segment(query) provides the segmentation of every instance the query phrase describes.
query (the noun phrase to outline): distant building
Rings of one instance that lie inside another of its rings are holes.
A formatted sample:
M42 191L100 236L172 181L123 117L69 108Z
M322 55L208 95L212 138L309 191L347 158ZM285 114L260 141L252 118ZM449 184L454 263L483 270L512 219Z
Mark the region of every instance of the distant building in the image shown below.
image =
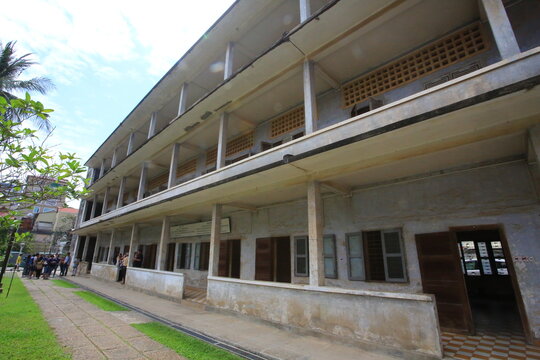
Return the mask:
M280 0L264 1L238 0L144 97L85 164L91 168L91 194L81 205L76 254L93 276L115 280L116 268L112 265L118 252L129 253L132 266L135 250L143 253L142 265L128 268L126 285L181 301L186 289L204 291L208 306L349 341L389 348L406 359L415 356L442 357L441 330L470 333L486 325L478 318L511 325L530 342L540 342L540 242L540 1L465 0L376 0L370 1Z
M72 208L57 208L53 211L49 211L42 213L38 213L35 217L33 227L31 231L34 237L33 252L61 253L69 251L72 238L72 229L74 228L78 212L78 209Z

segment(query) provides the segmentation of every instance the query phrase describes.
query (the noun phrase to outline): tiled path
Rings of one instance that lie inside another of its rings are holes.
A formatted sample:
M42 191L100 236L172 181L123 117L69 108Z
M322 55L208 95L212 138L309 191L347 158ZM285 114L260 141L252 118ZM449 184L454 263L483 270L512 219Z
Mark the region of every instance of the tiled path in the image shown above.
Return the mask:
M81 359L89 360L98 359L158 359L162 360L183 359L173 351L154 341L128 324L133 323L138 323L151 321L143 315L131 311L111 312L102 310L84 300L71 292L82 289L63 288L55 285L50 281L21 279L34 299L39 305L46 319L53 328L60 343L69 349L74 360Z
M445 354L446 357L454 359L479 359L477 360L493 359L540 360L540 347L529 345L525 343L523 335L509 332L488 333L484 332L479 332L477 336L470 336L444 332L442 336L442 340Z

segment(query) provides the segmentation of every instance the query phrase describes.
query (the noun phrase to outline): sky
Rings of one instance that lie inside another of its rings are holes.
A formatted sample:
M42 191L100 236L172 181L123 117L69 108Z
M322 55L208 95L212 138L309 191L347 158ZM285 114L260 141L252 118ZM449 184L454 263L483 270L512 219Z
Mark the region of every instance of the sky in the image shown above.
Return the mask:
M175 1L155 0L148 2L128 0L91 1L69 0L26 0L22 3L13 1L3 3L0 15L0 41L4 44L15 39L17 56L33 53L32 59L38 63L20 77L25 79L37 76L46 76L53 81L56 87L45 95L32 94L33 98L42 102L47 107L55 110L50 119L55 129L47 144L56 151L75 153L84 163L133 108L171 67L232 4L234 0L179 0Z

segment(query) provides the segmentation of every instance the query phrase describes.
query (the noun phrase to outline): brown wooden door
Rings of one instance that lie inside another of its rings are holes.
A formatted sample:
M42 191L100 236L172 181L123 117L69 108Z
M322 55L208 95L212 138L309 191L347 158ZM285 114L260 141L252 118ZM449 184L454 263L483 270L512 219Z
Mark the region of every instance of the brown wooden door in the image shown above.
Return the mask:
M229 269L230 261L229 263L230 258L229 251L229 241L225 240L221 240L220 242L219 259L218 272L218 276L225 277L229 277Z
M230 278L240 278L241 262L241 240L230 240L230 262L231 260L230 269Z
M268 281L273 281L273 272L274 268L273 263L274 255L272 238L260 238L256 240L255 279L255 280Z
M460 263L460 257L458 253L457 243L450 232L442 232L440 233L416 234L416 244L424 293L435 294L439 322L442 329L467 333L473 333L474 329L471 312L464 279Z
M274 238L276 245L276 281L290 283L291 281L291 262L290 241L290 237L281 237L279 238Z
M174 259L176 247L176 243L168 243L166 259L165 268L166 271L174 271Z

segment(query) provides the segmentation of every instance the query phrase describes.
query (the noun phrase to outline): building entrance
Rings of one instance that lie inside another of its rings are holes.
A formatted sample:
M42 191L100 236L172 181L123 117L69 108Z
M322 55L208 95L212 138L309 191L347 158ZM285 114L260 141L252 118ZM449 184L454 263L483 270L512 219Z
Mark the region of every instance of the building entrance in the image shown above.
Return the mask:
M449 232L422 234L416 235L416 241L424 293L435 294L440 325L443 330L470 334L474 334L477 330L482 331L499 332L504 331L523 332L523 324L518 307L518 300L514 287L516 283L512 281L513 272L507 266L511 266L507 251L498 229L460 230Z

